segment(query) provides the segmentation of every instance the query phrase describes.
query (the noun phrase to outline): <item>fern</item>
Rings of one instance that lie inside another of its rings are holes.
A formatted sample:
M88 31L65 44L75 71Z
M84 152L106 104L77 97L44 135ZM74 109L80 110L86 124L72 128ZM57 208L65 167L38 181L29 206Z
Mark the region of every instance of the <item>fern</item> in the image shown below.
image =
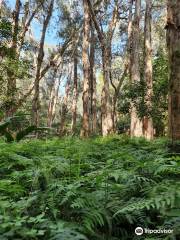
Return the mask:
M144 139L130 139L126 137L112 136L107 138L95 138L84 141L74 137L70 138L46 140L31 140L10 144L0 141L0 192L1 196L0 203L0 237L8 240L21 239L31 240L36 239L51 240L55 239L74 240L82 240L86 239L93 240L121 240L138 239L134 232L135 227L140 225L149 228L174 228L173 239L177 238L179 231L180 192L179 187L179 155L169 155L165 140L158 140L149 144ZM150 236L149 239L168 239L168 235ZM146 235L141 239L148 239Z

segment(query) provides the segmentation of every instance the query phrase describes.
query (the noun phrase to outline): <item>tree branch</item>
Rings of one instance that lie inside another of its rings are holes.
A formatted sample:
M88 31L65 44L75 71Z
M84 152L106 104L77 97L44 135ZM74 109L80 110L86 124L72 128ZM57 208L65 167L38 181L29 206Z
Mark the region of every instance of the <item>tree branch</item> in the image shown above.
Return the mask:
M104 46L104 35L101 29L100 28L99 24L95 15L92 5L90 0L86 0L88 5L89 9L94 25L97 32L98 38L102 46Z
M109 23L107 35L109 41L111 41L113 36L114 31L118 20L118 2L117 2L114 8L113 13L112 19Z

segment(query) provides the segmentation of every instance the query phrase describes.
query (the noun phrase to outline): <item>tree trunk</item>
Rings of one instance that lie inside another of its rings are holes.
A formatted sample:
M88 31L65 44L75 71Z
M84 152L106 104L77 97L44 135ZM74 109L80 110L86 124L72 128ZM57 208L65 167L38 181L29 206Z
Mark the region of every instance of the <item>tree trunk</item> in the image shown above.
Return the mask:
M109 23L108 30L106 36L104 34L97 20L90 0L86 0L86 1L88 5L92 20L94 24L94 26L97 32L98 37L101 47L102 54L103 70L103 81L104 85L102 90L101 99L101 125L102 135L105 136L109 135L109 134L113 133L113 129L112 108L112 104L109 85L111 78L111 43L113 35L116 25L118 17L118 5L116 5L113 12L113 16L110 22Z
M3 4L3 0L0 0L0 16L1 18Z
M132 47L131 48L132 44L132 10L133 0L129 0L129 13L128 20L127 43L127 51L125 57L124 71L120 79L119 78L119 82L116 88L112 81L111 82L112 87L114 88L113 105L112 115L113 119L113 124L114 132L116 131L117 121L117 110L116 112L118 96L122 85L125 78L128 72L130 72L130 58Z
M29 28L31 23L39 9L41 5L38 2L35 7L35 9L31 12L30 16L29 14L30 0L27 2L25 2L24 7L24 13L25 11L22 24L21 28L22 27L19 39L20 40L19 42L18 51L17 55L18 53L18 57L19 59L21 48L22 50L23 43L24 45L25 36Z
M95 44L95 38L93 25L91 23L91 36L90 53L90 79L89 83L90 87L90 130L92 134L95 134L96 132L97 122L96 105L96 79L94 66Z
M46 17L45 18L43 23L43 27L40 42L39 49L38 53L37 62L36 72L34 84L34 95L32 105L32 121L35 126L38 126L39 124L39 110L40 106L39 97L39 85L41 72L41 68L44 56L44 45L45 37L48 25L52 14L54 2L54 0L51 0Z
M68 101L69 97L70 85L70 81L68 78L66 85L65 91L65 95L63 99L62 107L61 112L61 118L59 130L59 135L61 136L65 135L65 127L66 117L68 110Z
M47 122L47 127L51 127L55 116L56 105L58 97L59 90L60 84L61 74L58 79L56 79L57 77L57 72L58 68L56 68L54 74L54 83L50 90L50 99L48 107Z
M106 136L112 133L113 133L113 128L112 109L112 103L110 94L110 90L109 86L111 74L110 58L111 58L109 46L108 48L107 46L102 49L103 73L103 78L104 84L101 95L101 117L102 135L105 136Z
M7 72L8 81L7 82L7 94L8 102L7 106L6 115L8 117L13 115L12 109L14 108L16 101L16 78L15 74L14 69L10 69L13 68L10 66ZM21 2L20 0L16 0L15 9L13 12L13 16L12 33L12 40L10 44L11 56L12 63L15 63L17 54L17 43L18 39L19 21L19 16L20 12Z
M153 89L152 70L152 50L151 33L151 29L152 15L151 10L152 12L152 0L146 0L146 7L145 20L145 24L144 35L145 33L144 41L145 61L145 79L147 90L145 98L145 101L148 111L150 111L152 107L152 99ZM144 116L143 123L143 134L145 138L149 140L153 139L154 133L153 125L153 121L151 116Z
M139 50L140 42L140 26L139 28L140 21L141 1L142 0L136 0L135 13L133 24L132 37L132 44L131 61L131 65L130 74L131 82L132 84L136 83L140 81L140 77L139 60L139 54L140 48ZM143 136L142 122L139 118L138 116L136 107L132 104L131 107L131 122L130 131L131 137L139 137Z
M47 127L51 127L52 125L52 117L53 109L55 94L55 82L53 86L51 86L50 93L50 98L48 106L47 123Z
M83 86L83 98L82 96L83 104L83 115L82 122L81 137L88 137L89 135L89 92L89 83L90 71L89 54L88 49L89 51L90 41L90 16L88 6L86 0L83 0L84 14L84 20L83 39L82 55L83 69L83 73L84 77Z
M75 50L74 63L74 77L73 75L74 80L73 93L72 111L72 116L71 131L74 135L75 134L76 128L77 112L77 106L78 90L78 82L77 67L78 63L77 54Z
M172 140L180 140L180 1L178 0L168 0L167 5L167 14L168 12L167 19L167 44L169 52L170 73L169 86L169 135Z
M119 93L124 80L128 72L128 66L129 66L127 62L125 64L125 68L123 73L120 79L119 78L119 82L117 86L117 88L113 83L114 90L114 94L113 98L112 107L113 111L112 109L113 124L114 132L116 132L117 120L117 113L116 109L117 107L117 102ZM128 61L128 59L125 60Z

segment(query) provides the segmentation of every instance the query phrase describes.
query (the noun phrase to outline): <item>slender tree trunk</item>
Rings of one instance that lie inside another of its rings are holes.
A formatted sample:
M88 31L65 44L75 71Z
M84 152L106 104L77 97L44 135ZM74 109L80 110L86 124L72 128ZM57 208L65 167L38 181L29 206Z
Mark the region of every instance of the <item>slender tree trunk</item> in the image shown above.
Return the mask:
M110 90L109 86L111 78L111 44L112 38L116 25L118 17L118 5L116 5L113 12L113 16L110 22L108 27L107 36L105 36L97 20L90 0L86 0L86 1L88 5L92 20L94 24L95 29L96 29L102 52L103 72L103 87L101 97L101 125L102 135L105 136L110 134L113 133L113 128L112 107L112 102L110 94Z
M4 0L0 0L0 17L2 17L2 13L3 3Z
M167 27L167 44L169 52L170 73L169 86L169 135L172 140L180 140L180 1L178 0L168 0L167 3L167 24L166 29Z
M90 83L89 81L90 89L90 129L91 133L95 134L96 132L97 122L96 105L96 83L95 68L94 64L95 50L95 37L93 25L91 23L91 36L90 53Z
M30 0L24 4L24 16L22 24L22 28L19 39L20 39L18 48L17 52L18 50L18 59L20 55L20 52L24 43L25 36L29 28L31 23L35 16L37 12L40 7L40 4L37 3L34 10L32 11L30 15L29 14Z
M83 73L84 77L83 86L83 98L82 96L83 104L83 115L82 122L81 137L88 137L89 135L89 92L89 83L90 71L89 54L90 38L90 16L87 1L85 0L83 0L84 14L84 20L83 39L82 55L83 69Z
M78 90L78 82L77 67L78 63L77 54L75 50L74 61L74 77L73 75L74 80L73 89L73 95L72 110L72 119L71 128L71 132L74 134L76 130L76 126L77 114L77 106Z
M122 85L125 78L128 73L129 71L130 73L130 59L132 47L132 12L133 0L129 0L129 8L128 25L128 30L127 35L128 33L127 40L127 51L125 57L124 71L123 74L119 80L117 87L111 82L113 89L114 87L113 105L113 110L112 114L113 118L113 124L114 132L116 131L117 121L117 110L116 112L118 96Z
M50 127L52 126L52 122L53 122L55 116L54 116L55 114L56 106L58 95L60 83L61 75L60 75L58 79L56 79L57 77L57 70L58 70L56 67L54 74L54 83L52 87L51 85L50 94L50 99L48 107L47 122L47 126Z
M38 126L39 124L39 110L40 106L39 95L39 86L41 71L41 67L43 62L44 54L44 45L45 37L48 25L52 14L54 2L54 0L51 0L46 17L45 18L43 23L43 27L40 42L39 49L38 53L37 62L36 72L34 84L34 95L32 105L32 120L34 125Z
M92 104L92 117L93 121L92 125L93 133L96 134L97 132L97 105L96 107L97 103L97 97L96 82L96 77L94 73L93 82L93 89Z
M50 98L48 106L47 123L47 127L51 127L52 123L52 111L55 95L55 86L53 86L55 85L51 86L50 93Z
M113 125L114 131L115 132L116 132L117 120L117 110L116 112L117 104L118 96L122 85L126 76L128 72L128 65L129 67L128 63L125 63L125 68L123 73L120 79L119 78L119 82L116 88L113 83L114 91L115 91L114 93L112 107ZM128 62L128 59L127 60Z
M7 94L8 102L7 106L6 115L8 117L13 115L12 109L14 108L16 101L16 78L14 69L10 66L8 69L7 74L8 78L7 85ZM12 40L10 44L11 56L12 63L15 63L17 54L17 45L18 39L19 21L19 16L20 12L21 2L20 0L16 0L15 6L15 10L13 11L13 15L12 34Z
M136 0L135 13L133 24L132 39L132 47L131 64L130 75L132 84L136 83L140 81L139 53L140 49L139 50L140 42L140 26L139 28L140 21L141 1L142 0ZM143 136L142 122L139 118L138 116L136 107L132 104L131 109L131 121L130 132L131 136L139 137Z
M58 101L59 93L60 83L60 79L59 77L57 88L56 86L55 92L55 96L53 100L52 107L52 116L51 125L53 122L55 117L56 111L56 106Z
M146 0L146 7L145 20L145 24L144 35L145 33L144 41L145 61L145 78L147 90L145 98L145 101L148 111L150 111L152 107L152 100L153 88L152 69L152 50L151 33L151 29L152 15L151 10L152 12L152 0ZM143 120L143 134L145 138L149 140L153 139L154 133L153 125L153 121L151 116L145 116Z
M66 84L65 95L63 99L63 101L61 111L61 118L59 130L59 135L61 136L65 135L65 127L66 117L68 110L68 101L69 97L70 85L70 80L68 79Z
M106 136L112 133L113 133L113 128L112 109L112 102L110 94L110 90L109 86L111 74L110 57L111 59L110 51L109 47L105 46L102 50L103 69L103 78L104 84L101 95L101 116L102 134L104 136Z

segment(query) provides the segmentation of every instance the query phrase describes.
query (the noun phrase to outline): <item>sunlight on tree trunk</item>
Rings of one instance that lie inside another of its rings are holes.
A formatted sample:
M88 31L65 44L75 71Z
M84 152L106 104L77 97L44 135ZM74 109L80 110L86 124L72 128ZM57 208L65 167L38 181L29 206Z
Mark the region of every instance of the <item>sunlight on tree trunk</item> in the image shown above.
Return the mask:
M82 53L83 71L83 78L84 76L83 85L83 94L82 98L83 102L83 113L82 122L81 137L88 137L90 132L89 119L89 104L90 106L89 97L89 87L90 69L89 54L90 38L90 18L88 6L86 0L83 1L84 11L84 20L83 39Z
M145 62L145 79L147 90L145 98L145 103L147 107L148 111L150 111L152 107L152 102L153 89L152 70L152 51L151 32L151 24L152 18L151 14L152 8L152 1L150 0L146 0L146 7L145 20L145 24L144 35L145 33L144 42ZM149 140L153 139L154 133L152 117L150 116L144 116L143 123L143 134L145 138Z
M73 88L73 93L72 110L72 115L71 130L72 134L75 134L76 130L77 114L77 107L78 91L78 82L77 67L78 63L77 52L75 49L74 58L74 70L73 81L74 79Z
M51 86L50 93L50 98L48 107L47 120L47 127L52 127L52 124L54 119L56 108L57 101L59 93L60 84L61 78L61 73L57 80L57 73L58 67L56 67L55 71L54 69L54 74L53 78L54 77L53 81L54 81L53 85Z
M95 67L95 63L94 65L95 57L95 40L94 28L92 22L91 23L91 35L90 52L90 77L89 81L90 89L90 130L92 134L94 134L96 133L97 121L96 104L96 84Z
M140 81L140 74L139 59L139 55L140 45L139 47L140 41L140 27L139 29L141 10L141 0L137 0L136 3L135 10L135 14L133 23L132 38L132 47L131 66L131 80L132 84L136 83ZM131 137L139 137L143 136L143 125L141 120L139 119L136 107L132 103L131 110L131 122L130 131Z
M112 100L110 94L110 90L109 86L110 80L110 70L111 72L110 60L109 60L111 57L110 50L110 46L105 46L107 47L103 47L102 52L103 70L103 80L104 84L101 95L101 108L102 134L104 136L106 136L112 133L113 133L113 128L112 109Z
M66 118L68 111L68 103L69 97L70 85L71 73L70 71L69 79L67 81L65 89L65 95L63 99L61 110L61 115L60 113L61 117L59 131L59 135L62 136L66 135L65 134L65 130Z

